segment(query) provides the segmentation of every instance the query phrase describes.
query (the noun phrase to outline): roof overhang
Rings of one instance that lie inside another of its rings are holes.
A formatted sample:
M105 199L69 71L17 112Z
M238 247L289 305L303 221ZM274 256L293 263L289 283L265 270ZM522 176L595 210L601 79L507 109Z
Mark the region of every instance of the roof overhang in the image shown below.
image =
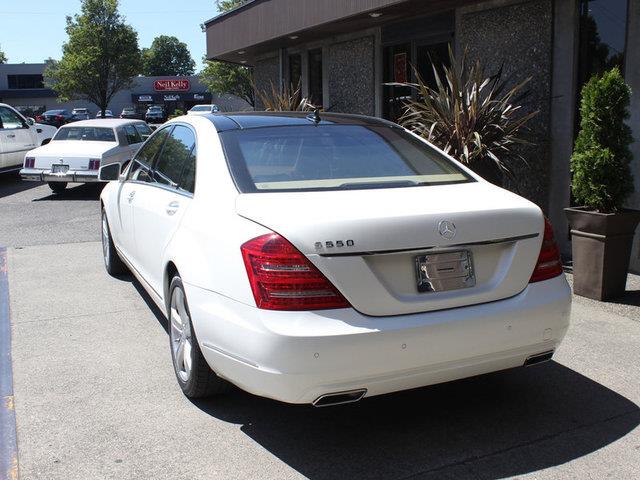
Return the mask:
M256 59L267 53L337 35L378 27L384 24L439 12L470 1L466 0L275 0L250 0L248 3L206 22L207 54L208 59L253 65Z

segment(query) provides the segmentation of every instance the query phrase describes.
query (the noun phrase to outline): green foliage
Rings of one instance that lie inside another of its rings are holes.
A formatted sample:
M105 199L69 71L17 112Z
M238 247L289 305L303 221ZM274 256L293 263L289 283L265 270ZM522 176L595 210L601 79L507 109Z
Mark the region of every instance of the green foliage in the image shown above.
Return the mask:
M313 111L316 107L306 98L302 97L300 84L295 89L286 87L280 92L273 82L270 82L270 91L257 91L257 96L265 111Z
M45 72L46 84L57 92L62 100L85 99L97 105L103 114L112 97L119 91L130 87L141 68L141 58L138 46L137 34L132 27L126 24L118 12L118 0L82 0L80 14L67 18L67 28L68 40L63 46L63 58L58 62L50 63Z
M7 58L4 52L3 52L0 47L0 64L8 63L7 62Z
M436 87L432 88L424 82L415 68L417 83L399 84L415 89L417 100L407 100L400 122L407 128L431 142L481 175L495 183L501 183L502 174L506 174L510 179L515 180L512 167L513 161L525 161L516 148L517 144L529 144L522 135L526 128L526 123L539 112L522 113L522 106L518 104L526 97L527 93L524 89L530 78L509 87L509 79L502 78L502 69L492 76L486 76L479 62L468 64L466 49L459 63L449 47L449 65L433 66Z
M192 75L195 71L195 63L190 54L187 45L174 36L160 35L154 39L150 48L142 50L143 63L143 67L142 71L144 76L187 76Z
M184 114L184 111L180 109L175 109L172 115L169 116L169 120L170 119L185 115Z
M628 108L631 92L617 66L599 76L593 76L584 86L581 93L580 118L580 129L571 159L572 183L572 191L577 204L602 212L614 212L622 208L624 201L634 190L632 174L629 166L632 156L629 146L633 141L631 130L625 121L629 116Z
M200 81L207 86L208 90L213 93L219 93L235 95L247 101L252 107L255 106L255 96L253 84L253 76L250 68L242 66L219 61L205 61L205 67L200 74Z
M218 9L218 11L223 12L225 12L233 9L244 4L248 0L216 0L216 5Z

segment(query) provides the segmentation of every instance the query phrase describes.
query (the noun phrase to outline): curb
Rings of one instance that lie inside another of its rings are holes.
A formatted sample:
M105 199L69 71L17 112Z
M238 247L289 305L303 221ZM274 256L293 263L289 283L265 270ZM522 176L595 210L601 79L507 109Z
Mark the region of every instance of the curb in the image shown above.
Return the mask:
M6 248L0 247L0 398L1 402L0 407L0 478L10 480L18 480L18 457L16 427L13 390L13 382L11 352L11 328L9 310L9 292Z

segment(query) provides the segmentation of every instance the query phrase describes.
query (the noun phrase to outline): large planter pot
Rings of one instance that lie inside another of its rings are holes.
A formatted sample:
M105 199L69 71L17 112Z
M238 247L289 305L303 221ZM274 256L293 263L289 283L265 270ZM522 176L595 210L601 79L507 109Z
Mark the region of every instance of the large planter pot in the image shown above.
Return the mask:
M573 286L575 294L598 300L608 300L621 296L625 291L627 274L635 229L640 221L640 211L632 210L624 210L614 214L599 213L582 208L566 208L565 213L571 226L573 267Z

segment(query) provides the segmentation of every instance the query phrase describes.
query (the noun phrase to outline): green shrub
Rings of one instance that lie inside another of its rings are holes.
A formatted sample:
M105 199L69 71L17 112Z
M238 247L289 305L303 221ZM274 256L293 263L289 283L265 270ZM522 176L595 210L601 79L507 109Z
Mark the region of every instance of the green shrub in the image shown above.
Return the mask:
M601 212L615 212L621 209L625 200L633 191L633 179L629 164L632 159L632 154L629 147L633 140L631 130L625 123L629 115L628 109L631 92L616 66L600 76L596 75L589 80L582 89L580 111L581 120L579 132L571 159L572 191L577 204Z

